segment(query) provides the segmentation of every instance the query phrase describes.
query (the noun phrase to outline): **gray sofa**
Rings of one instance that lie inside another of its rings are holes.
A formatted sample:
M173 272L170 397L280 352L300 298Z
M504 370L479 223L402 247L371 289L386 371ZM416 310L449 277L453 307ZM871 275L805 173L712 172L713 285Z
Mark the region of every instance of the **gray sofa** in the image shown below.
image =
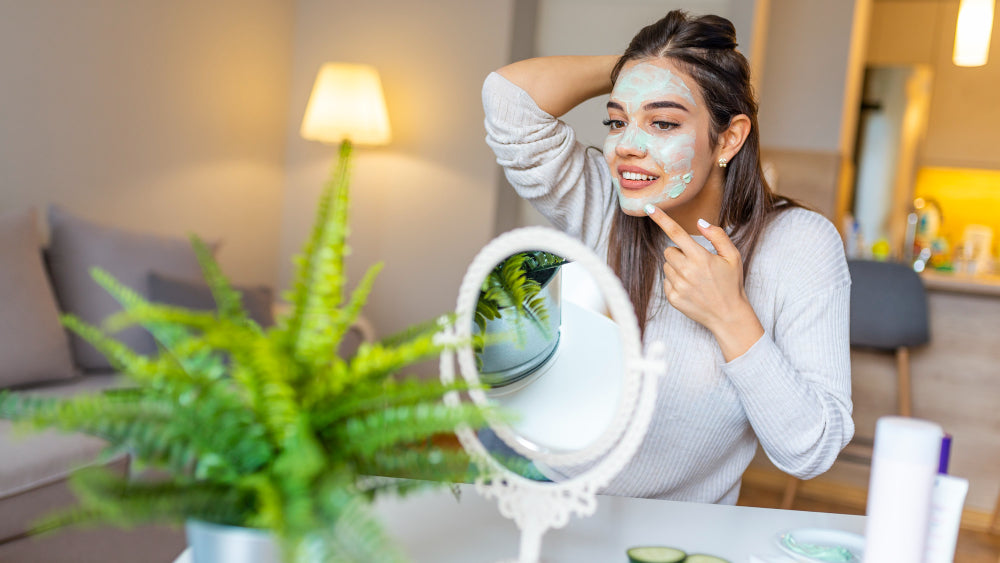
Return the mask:
M107 360L89 345L63 329L58 314L69 312L96 325L119 307L89 276L91 266L101 266L125 284L157 301L194 308L211 307L211 294L201 281L200 269L188 241L114 229L86 221L57 208L48 209L50 237L45 250L37 212L32 209L0 215L0 387L49 395L72 395L127 384L127 379L113 371ZM66 483L72 469L100 462L124 473L128 471L128 458L124 454L110 459L100 456L105 443L92 437L48 431L39 433L18 433L8 420L0 420L0 559L6 561L4 547L25 537L32 521L56 508L76 503ZM264 325L273 322L271 290L265 287L241 288L250 315ZM117 335L139 353L154 353L156 348L149 333L132 328ZM67 560L86 560L69 554Z

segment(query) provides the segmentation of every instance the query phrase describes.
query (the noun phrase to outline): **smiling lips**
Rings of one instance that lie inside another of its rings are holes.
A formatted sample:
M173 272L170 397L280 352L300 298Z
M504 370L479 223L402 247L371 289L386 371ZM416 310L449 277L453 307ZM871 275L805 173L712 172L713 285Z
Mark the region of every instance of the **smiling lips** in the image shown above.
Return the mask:
M621 189L636 190L645 188L653 184L659 177L650 173L643 169L637 167L627 166L618 167Z

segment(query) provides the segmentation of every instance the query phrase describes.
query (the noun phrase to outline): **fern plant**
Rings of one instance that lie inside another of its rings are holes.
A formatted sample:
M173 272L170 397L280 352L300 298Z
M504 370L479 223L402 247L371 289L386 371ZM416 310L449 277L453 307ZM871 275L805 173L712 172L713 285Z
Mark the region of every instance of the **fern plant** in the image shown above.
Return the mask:
M473 470L467 455L452 442L430 439L463 424L479 427L493 414L470 404L448 407L438 399L457 387L397 374L408 366L439 354L448 344L438 341L438 323L427 323L380 342L362 344L350 361L337 355L338 343L360 313L381 265L372 267L349 296L345 295L344 257L346 252L350 144L344 142L332 177L319 201L315 225L301 255L297 257L294 284L286 297L292 308L266 331L249 319L240 300L203 243L192 236L192 244L217 304L216 312L199 312L151 303L101 270L93 270L93 278L120 302L124 309L97 328L68 315L63 323L103 352L134 384L129 387L73 398L51 398L8 392L0 393L0 416L31 426L85 432L107 440L109 456L126 451L137 465L159 468L159 479L124 479L99 469L78 470L70 481L81 503L38 524L39 531L91 520L127 525L150 521L180 522L191 519L272 530L281 541L286 561L298 561L306 551L310 561L394 561L402 559L367 507L376 494L399 493L428 482L468 481ZM148 328L161 349L153 358L137 355L109 334L136 323ZM371 476L405 477L410 479L379 479Z

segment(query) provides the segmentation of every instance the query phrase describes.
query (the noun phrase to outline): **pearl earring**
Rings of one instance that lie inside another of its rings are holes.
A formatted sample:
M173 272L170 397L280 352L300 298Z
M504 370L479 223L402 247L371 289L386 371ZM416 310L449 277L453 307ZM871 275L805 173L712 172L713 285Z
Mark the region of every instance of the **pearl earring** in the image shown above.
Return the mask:
M718 166L721 168L726 168L728 163L727 159L721 157L718 161Z

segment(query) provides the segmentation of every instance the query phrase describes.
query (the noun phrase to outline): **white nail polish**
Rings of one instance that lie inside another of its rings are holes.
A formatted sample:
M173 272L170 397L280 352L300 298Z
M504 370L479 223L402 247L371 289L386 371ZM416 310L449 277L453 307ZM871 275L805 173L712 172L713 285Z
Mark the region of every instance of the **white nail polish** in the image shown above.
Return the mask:
M703 219L698 218L698 225L703 228L706 228L711 227L709 223Z
M647 215L651 215L655 212L656 208L651 204L647 204L644 206L644 210Z

